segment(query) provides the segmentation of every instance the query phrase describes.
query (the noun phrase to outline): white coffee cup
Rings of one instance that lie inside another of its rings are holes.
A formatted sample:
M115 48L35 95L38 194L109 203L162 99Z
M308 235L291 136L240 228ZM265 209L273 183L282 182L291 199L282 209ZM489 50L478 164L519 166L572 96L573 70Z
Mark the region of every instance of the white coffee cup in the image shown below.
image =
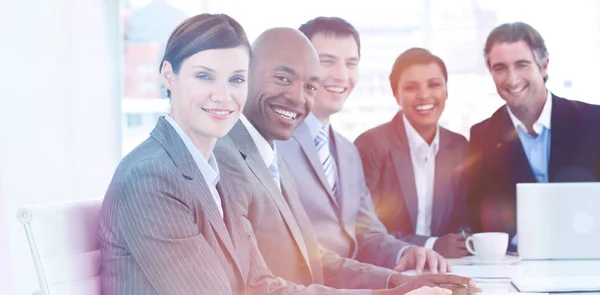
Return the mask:
M465 240L467 250L478 259L482 261L498 261L505 257L507 251L509 236L507 233L495 232L488 232L484 233L480 233L474 234ZM473 248L471 245L472 242Z

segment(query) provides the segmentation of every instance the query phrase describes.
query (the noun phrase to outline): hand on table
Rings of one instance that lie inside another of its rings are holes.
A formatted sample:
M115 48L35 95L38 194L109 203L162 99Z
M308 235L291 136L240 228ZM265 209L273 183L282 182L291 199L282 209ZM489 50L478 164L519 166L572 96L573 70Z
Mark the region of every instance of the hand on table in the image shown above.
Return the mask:
M433 250L422 247L413 246L406 249L402 255L398 265L393 269L400 272L414 269L417 274L421 274L427 265L432 274L451 272L451 268L445 259L439 254Z
M461 258L469 255L469 252L467 251L465 243L466 237L456 234L451 233L438 238L435 242L433 248L439 254L448 259L455 258Z
M468 278L454 275L442 274L427 274L415 276L408 276L394 273L390 279L390 286L394 286L394 288L387 291L392 291L386 294L413 294L408 292L419 290L419 288L421 293L414 293L413 295L430 294L459 294L463 295L470 294L474 294L481 291L476 285L475 281ZM449 291L439 290L441 288L448 290ZM422 287L430 287L428 289ZM424 292L432 292L430 293L422 293ZM435 289L431 288L439 287Z

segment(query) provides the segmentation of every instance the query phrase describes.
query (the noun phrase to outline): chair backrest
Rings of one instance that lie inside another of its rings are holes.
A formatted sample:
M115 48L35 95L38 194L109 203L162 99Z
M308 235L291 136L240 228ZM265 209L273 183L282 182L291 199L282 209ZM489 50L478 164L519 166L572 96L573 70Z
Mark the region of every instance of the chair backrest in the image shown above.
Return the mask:
M99 214L102 200L77 201L76 202L29 206L24 207L19 210L18 218L24 227L35 266L41 290L43 295L69 295L73 294L100 295L100 250L98 238Z

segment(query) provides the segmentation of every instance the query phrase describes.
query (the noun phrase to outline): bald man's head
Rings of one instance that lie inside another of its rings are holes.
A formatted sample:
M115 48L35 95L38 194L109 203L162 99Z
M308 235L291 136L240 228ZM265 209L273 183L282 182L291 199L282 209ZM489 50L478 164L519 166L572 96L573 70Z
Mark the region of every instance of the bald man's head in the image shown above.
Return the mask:
M307 51L314 50L310 41L298 30L291 28L280 27L269 29L259 35L252 45L253 53L259 56L258 59L268 57L272 54L282 50L287 50L291 49L295 50L302 49Z
M319 79L320 67L317 53L309 40L300 31L290 28L272 28L262 33L253 44L253 57L250 67L248 83L248 99L243 113L270 144L274 140L286 140L290 138L296 127L300 125L311 110L314 102L314 96L319 85Z

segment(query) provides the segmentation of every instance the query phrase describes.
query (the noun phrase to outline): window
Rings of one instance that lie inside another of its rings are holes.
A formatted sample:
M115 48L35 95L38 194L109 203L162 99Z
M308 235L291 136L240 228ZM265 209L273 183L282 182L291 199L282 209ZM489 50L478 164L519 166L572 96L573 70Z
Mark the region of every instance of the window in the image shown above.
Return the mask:
M172 29L185 18L203 12L229 14L241 23L252 40L265 29L277 26L297 27L308 20L320 15L340 16L351 22L360 32L363 46L359 83L346 104L344 110L331 119L338 130L352 140L367 129L390 120L398 109L390 90L387 78L394 60L402 51L415 46L427 48L447 62L449 73L449 99L440 123L447 128L467 136L472 125L490 116L503 102L498 96L483 59L483 45L490 30L501 23L513 21L525 21L537 28L545 39L550 52L550 59L548 88L559 96L599 104L600 99L594 86L598 78L597 69L600 65L600 0L560 1L551 2L538 0L523 1L455 0L394 1L374 0L362 2L306 0L295 3L270 0L131 0L123 1L125 76L123 143L124 155L148 136L158 117L168 111L168 100L164 98L158 79L159 62L167 39ZM561 21L556 21L556 15L561 15Z

